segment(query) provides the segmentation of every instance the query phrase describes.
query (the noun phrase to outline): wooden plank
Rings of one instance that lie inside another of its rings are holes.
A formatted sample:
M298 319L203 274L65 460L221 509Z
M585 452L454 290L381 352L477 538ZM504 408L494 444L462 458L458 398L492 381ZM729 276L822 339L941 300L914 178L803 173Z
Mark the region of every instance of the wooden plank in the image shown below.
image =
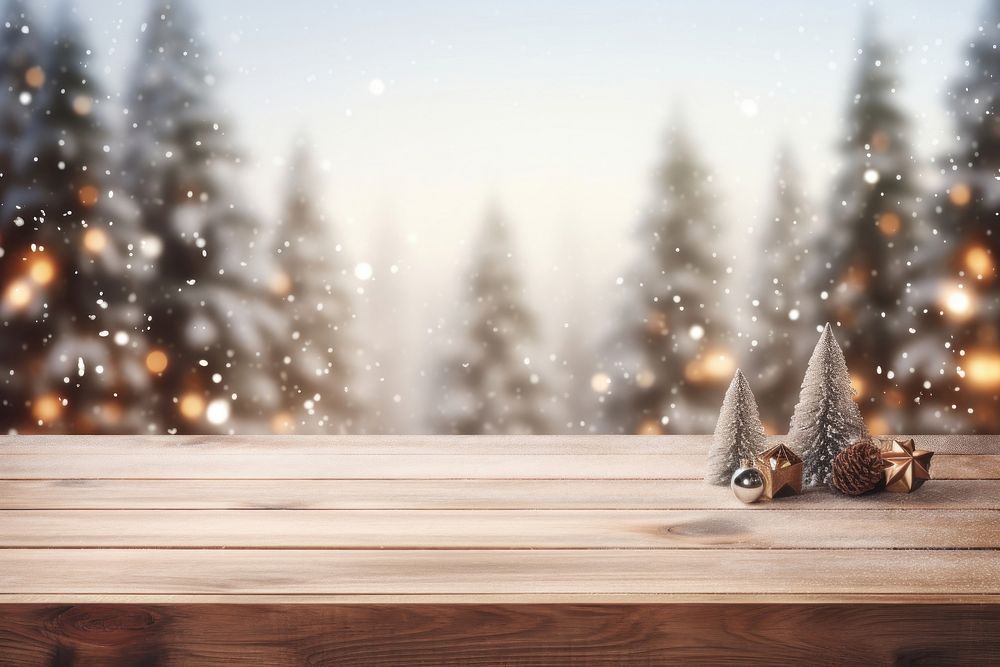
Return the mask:
M315 549L630 549L1000 549L1000 513L994 511L944 510L921 512L796 511L748 512L736 510L667 511L601 510L466 511L348 510L305 511L171 510L67 511L0 511L0 548L230 548Z
M966 596L1000 595L1000 555L994 550L903 551L899 550L677 550L397 551L104 549L100 550L0 549L0 589L12 603L20 596L52 595L235 594L276 596L275 602L300 601L311 595L384 595L387 604L397 596L428 594L469 596L470 603L488 594L529 595L535 601L546 594L679 594L708 601L717 596L752 594L766 602L769 594L825 594L832 603L841 595L890 595L900 603L919 602L922 596L946 596L957 604Z
M296 480L294 485L284 480L10 480L0 482L0 510L50 509L508 509L724 509L739 508L751 511L814 509L850 509L860 511L949 509L1000 510L1000 480L935 480L911 494L881 494L856 498L833 493L823 488L807 489L802 496L743 507L726 488L712 487L699 480L448 480Z
M316 455L264 453L245 456L211 453L191 453L185 456L137 453L121 455L90 455L57 456L50 454L0 455L0 479L91 479L95 478L190 479L700 479L703 475L705 457L701 455L529 455L517 456L495 455L468 456L434 455ZM937 455L930 470L934 479L1000 479L1000 455Z
M542 667L554 664L620 665L625 664L815 664L833 659L839 664L991 664L1000 650L1000 617L995 608L972 605L859 605L847 611L841 606L812 604L778 605L745 604L547 605L256 605L181 604L177 605L56 605L0 605L0 663L15 665L72 664L153 664L166 666L199 664L266 665L292 664L379 665L420 664L487 665L500 664Z
M125 604L129 605L162 604L215 604L236 605L259 604L304 605L326 604L333 605L365 604L420 605L436 604L465 605L477 603L488 604L609 604L775 604L834 604L843 605L900 604L899 596L891 593L795 593L775 591L764 593L598 593L478 593L472 599L466 594L397 593L390 596L382 594L319 594L297 595L225 593L180 594L120 593L50 593L18 594L0 593L0 605L7 604ZM904 605L945 605L956 604L955 594L936 594L908 595ZM1000 605L1000 594L961 594L960 604Z
M124 455L137 453L182 455L191 452L243 455L250 453L275 452L286 454L446 454L454 456L547 454L568 456L610 454L706 454L713 437L709 435L637 436L633 435L454 436L408 435L311 436L307 435L240 435L165 436L161 435L89 436L18 435L0 437L0 455L20 453L47 453L51 455L91 454ZM942 454L1000 454L1000 435L919 435L914 437L922 448ZM771 436L770 442L786 441L786 436Z

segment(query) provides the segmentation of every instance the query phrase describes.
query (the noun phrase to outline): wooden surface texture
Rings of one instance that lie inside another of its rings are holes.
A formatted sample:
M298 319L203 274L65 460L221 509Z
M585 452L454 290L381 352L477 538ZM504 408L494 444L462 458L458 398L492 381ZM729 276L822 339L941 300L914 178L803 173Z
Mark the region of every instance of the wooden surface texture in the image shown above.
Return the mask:
M846 498L823 489L748 507L700 480L710 438L699 436L643 437L88 437L0 436L0 664L385 664L549 664L563 661L604 664L686 661L795 663L819 655L841 664L991 662L1000 648L1000 436L917 436L919 446L935 451L931 480L914 493Z

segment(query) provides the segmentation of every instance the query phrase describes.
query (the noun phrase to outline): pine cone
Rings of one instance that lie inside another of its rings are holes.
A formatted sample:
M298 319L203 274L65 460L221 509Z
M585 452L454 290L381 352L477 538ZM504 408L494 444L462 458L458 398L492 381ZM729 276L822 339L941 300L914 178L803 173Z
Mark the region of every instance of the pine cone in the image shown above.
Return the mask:
M854 496L863 494L877 487L883 476L883 464L878 448L866 439L854 443L837 454L832 463L831 485L839 491L847 495Z

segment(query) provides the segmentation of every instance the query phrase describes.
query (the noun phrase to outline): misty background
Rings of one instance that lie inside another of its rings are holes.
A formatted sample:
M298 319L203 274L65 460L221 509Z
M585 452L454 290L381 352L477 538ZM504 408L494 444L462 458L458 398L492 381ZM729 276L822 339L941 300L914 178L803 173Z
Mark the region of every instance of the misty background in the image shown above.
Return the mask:
M721 377L737 366L757 366L752 295L739 288L758 279L784 157L792 158L804 222L813 222L802 242L823 244L815 234L828 224L838 178L852 161L842 150L852 98L874 38L893 71L885 92L906 115L907 178L920 198L942 186L938 159L961 144L948 96L966 73L967 52L991 2L755 3L530 3L380 3L112 2L79 0L28 4L39 35L68 13L75 17L88 49L86 70L101 81L101 123L111 135L112 160L129 152L128 117L151 26L180 5L211 77L202 83L239 152L239 173L228 195L253 217L262 235L279 236L299 153L307 153L312 173L307 196L331 233L326 242L339 263L319 262L309 270L339 272L338 289L350 296L350 378L340 378L357 398L350 424L318 429L376 432L477 431L440 412L477 413L470 405L503 401L489 392L470 403L454 397L463 362L462 333L474 319L467 295L491 236L488 220L501 219L519 294L534 328L516 334L512 362L528 362L527 383L514 389L518 406L529 393L542 418L505 426L494 414L484 430L583 432L709 430L727 378L714 378L697 402L700 419L640 419L635 415L680 410L665 395L633 401L631 416L612 417L602 399L623 384L647 382L639 370L620 374L630 293L644 251L643 222L660 199L656 172L671 155L677 134L692 144L717 230L710 245L729 284L705 284L705 290L732 319L717 336L727 358L716 366ZM317 430L274 401L262 397L255 419L181 423L180 430ZM795 326L793 363L800 378L819 326L829 317L815 289L796 308ZM883 410L867 397L879 426L992 430L997 422L963 417L948 421ZM59 418L6 423L8 428L77 430ZM150 380L165 401L137 409L146 418L184 400ZM133 422L144 432L179 428L163 415ZM683 396L689 389L660 374L654 379ZM770 430L782 432L788 416L769 419ZM943 343L954 334L920 327ZM140 317L129 325L136 338L145 334ZM997 390L987 382L986 405L995 404ZM212 404L211 389L198 385L205 405ZM910 387L899 386L905 403L917 396ZM145 360L152 347L137 344L133 351ZM261 259L259 283L274 269ZM850 347L852 332L837 334ZM861 374L875 372L866 358ZM898 277L901 294L910 277Z

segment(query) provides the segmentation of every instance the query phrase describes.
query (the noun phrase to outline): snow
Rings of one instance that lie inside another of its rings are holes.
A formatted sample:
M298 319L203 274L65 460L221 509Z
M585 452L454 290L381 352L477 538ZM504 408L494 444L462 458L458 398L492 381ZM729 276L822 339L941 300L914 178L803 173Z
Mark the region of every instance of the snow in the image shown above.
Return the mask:
M705 136L671 126L647 205L631 217L607 217L609 229L635 224L635 253L624 265L567 270L561 259L540 264L553 283L537 286L528 264L548 247L535 236L517 239L504 223L469 248L462 238L428 238L407 227L387 235L404 246L397 252L377 237L359 246L368 224L351 189L335 181L347 158L331 152L319 162L328 179L310 183L307 157L263 158L288 178L264 196L278 213L251 207L242 170L263 157L244 150L217 94L231 54L209 42L192 1L158 3L140 29L126 88L102 88L114 79L91 58L93 51L117 54L117 38L92 48L72 12L36 28L30 2L9 2L0 25L0 75L7 95L0 103L0 189L5 283L0 291L0 407L11 410L1 427L166 432L272 430L325 433L403 428L493 433L575 429L629 433L709 431L730 373L738 362L757 393L761 422L771 431L784 431L818 322L832 320L845 347L813 350L821 378L811 368L799 405L808 414L820 396L838 404L828 415L854 427L853 402L815 389L820 379L844 390L840 356L864 391L857 399L874 424L920 424L920 430L981 430L997 394L993 356L997 338L996 224L1000 193L995 131L998 21L986 20L969 42L960 75L948 83L954 127L929 142L950 151L927 162L908 128L926 114L901 103L897 60L907 52L864 35L840 136L842 165L820 207L809 201L789 146L759 158L773 187L760 198L737 201L738 216L721 217L719 203L731 187L700 159ZM398 103L404 90L384 62L345 77L358 109ZM728 93L721 113L742 128L765 132L778 97L750 87ZM468 270L441 263L439 285L428 287L410 263L434 243L463 254ZM841 426L828 426L822 439L804 442L825 460ZM748 229L747 260L734 261L727 247ZM525 227L536 221L513 191L509 196ZM537 294L565 290L555 310ZM29 407L36 401L52 411L39 421ZM187 396L199 410L183 415L178 407ZM425 185L417 173L401 192ZM649 151L660 151L661 137L649 138ZM598 283L620 301L607 304ZM406 288L386 295L394 278Z

